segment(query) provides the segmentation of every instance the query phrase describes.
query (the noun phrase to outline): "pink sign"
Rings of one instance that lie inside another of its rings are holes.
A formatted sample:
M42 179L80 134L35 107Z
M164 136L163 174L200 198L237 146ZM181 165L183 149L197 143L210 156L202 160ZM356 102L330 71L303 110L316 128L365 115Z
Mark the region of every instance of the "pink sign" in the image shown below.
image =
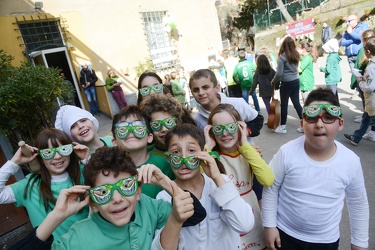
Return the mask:
M314 34L315 32L315 25L314 20L313 18L309 18L302 21L296 22L292 24L287 25L286 28L286 33L293 37L294 38L299 37L305 35Z

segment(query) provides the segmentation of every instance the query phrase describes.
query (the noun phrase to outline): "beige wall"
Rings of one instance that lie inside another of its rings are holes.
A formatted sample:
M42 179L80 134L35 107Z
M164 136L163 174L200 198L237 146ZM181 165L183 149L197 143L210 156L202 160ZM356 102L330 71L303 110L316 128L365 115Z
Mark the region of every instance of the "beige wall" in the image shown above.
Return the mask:
M131 92L136 91L136 79L134 68L140 61L149 56L149 52L140 12L147 11L156 11L167 10L170 14L174 15L178 30L181 35L178 45L181 64L188 70L198 69L207 66L208 48L221 49L221 39L219 25L214 0L181 0L177 1L165 0L140 0L136 1L102 0L81 1L71 0L58 1L54 0L42 0L43 6L41 13L49 13L57 17L61 17L62 23L67 26L69 40L67 42L75 47L70 51L73 67L79 73L79 61L90 60L101 81L105 80L107 69L112 68L118 71L127 67L130 71L130 77L123 76L126 81L126 91ZM14 21L16 16L28 16L36 12L34 8L34 1L8 0L0 0L0 32L5 34L0 41L0 48L19 58L26 59L21 53L23 48L15 45L15 36L19 36L10 23Z

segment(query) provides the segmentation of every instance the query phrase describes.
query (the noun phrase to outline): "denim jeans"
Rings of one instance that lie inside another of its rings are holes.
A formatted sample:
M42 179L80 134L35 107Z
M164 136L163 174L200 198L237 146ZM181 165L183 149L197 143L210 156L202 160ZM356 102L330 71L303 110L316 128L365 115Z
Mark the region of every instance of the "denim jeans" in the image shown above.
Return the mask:
M362 116L361 124L359 129L355 131L353 135L354 137L355 142L358 143L361 141L362 137L367 131L367 130L371 124L373 127L375 124L375 116L369 116L367 112L364 112Z
M99 111L97 98L96 95L96 90L95 86L91 86L93 87L86 88L84 91L88 102L90 107L90 111L92 114L96 114Z
M300 85L299 79L289 82L282 82L281 85L280 89L281 113L281 120L280 125L285 125L287 120L288 110L288 104L289 98L290 98L296 111L299 118L300 119L302 119L302 107L299 101Z
M255 108L257 112L260 112L260 108L258 99L255 90L254 93L252 95L253 103ZM249 92L251 91L247 90L242 90L242 95L243 99L247 102L245 103L249 103Z

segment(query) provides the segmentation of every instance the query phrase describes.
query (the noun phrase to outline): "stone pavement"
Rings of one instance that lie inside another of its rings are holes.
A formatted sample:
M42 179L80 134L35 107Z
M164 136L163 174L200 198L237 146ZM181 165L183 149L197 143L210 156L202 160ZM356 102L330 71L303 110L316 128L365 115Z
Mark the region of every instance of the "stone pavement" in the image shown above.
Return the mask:
M339 93L340 103L343 110L343 117L345 122L344 129L337 135L336 139L355 152L361 159L370 207L370 218L375 218L375 212L374 208L375 200L375 185L375 172L373 168L375 168L375 142L362 140L358 146L354 146L345 139L343 133L352 133L359 128L360 123L354 123L354 116L362 114L362 107L360 97L353 95L355 91L350 89L350 81L351 75L349 71L349 67L346 56L342 58L340 65L343 76L343 81L338 85L339 89ZM290 101L289 104L287 126L287 134L277 134L264 126L259 137L254 138L254 143L262 148L263 157L268 163L281 145L302 135L295 130L299 127L299 122L298 117ZM350 249L350 225L347 211L345 207L341 224L340 225L341 237L339 250L345 250ZM318 65L325 65L326 57L320 57L314 66L315 84L316 87L325 86L324 75L318 69ZM101 115L98 119L100 123L99 133L101 136L110 134L111 124L111 120L105 116ZM370 223L370 245L369 249L375 249L375 228L373 223ZM267 113L261 99L259 99L262 115ZM265 119L268 117L265 114Z

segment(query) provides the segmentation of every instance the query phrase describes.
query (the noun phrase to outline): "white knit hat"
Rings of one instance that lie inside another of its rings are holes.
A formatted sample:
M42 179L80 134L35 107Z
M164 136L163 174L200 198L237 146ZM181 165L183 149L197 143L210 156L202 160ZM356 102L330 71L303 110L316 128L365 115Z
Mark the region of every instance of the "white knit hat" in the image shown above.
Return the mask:
M70 131L71 126L76 122L81 119L86 118L92 121L93 124L96 131L97 131L99 127L99 123L97 119L89 112L83 109L70 105L65 105L59 108L56 116L55 127L57 129L63 130L66 134L67 134L73 139L71 134Z
M322 47L326 53L338 52L339 48L339 44L337 39L331 39L325 43Z

